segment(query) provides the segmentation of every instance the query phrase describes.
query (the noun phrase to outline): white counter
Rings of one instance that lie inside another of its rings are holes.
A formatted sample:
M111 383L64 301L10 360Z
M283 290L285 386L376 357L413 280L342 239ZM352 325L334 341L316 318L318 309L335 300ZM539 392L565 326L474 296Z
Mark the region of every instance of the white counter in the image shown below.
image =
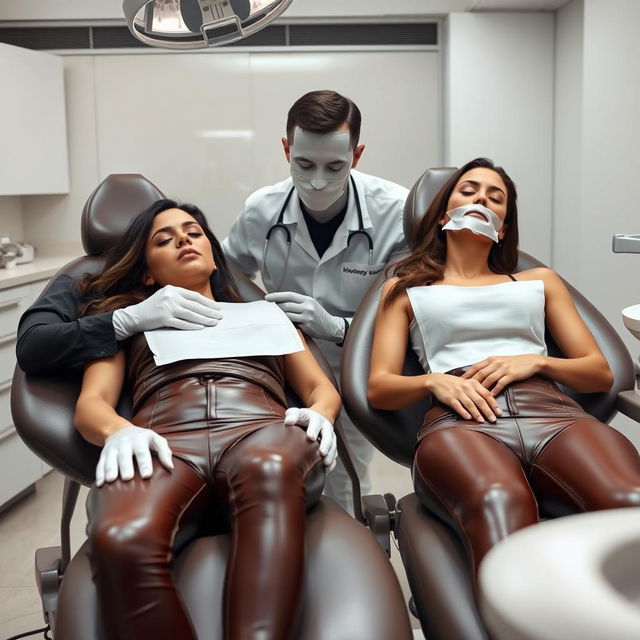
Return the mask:
M0 290L20 285L47 279L54 275L60 268L78 256L58 256L36 257L33 262L22 264L9 268L0 268Z

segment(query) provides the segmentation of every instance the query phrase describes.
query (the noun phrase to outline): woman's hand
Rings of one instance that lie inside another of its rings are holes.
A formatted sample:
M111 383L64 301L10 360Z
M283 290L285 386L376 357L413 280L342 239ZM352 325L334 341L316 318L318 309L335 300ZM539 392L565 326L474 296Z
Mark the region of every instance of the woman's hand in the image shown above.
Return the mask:
M151 450L155 450L162 465L170 471L174 468L172 461L172 452L165 438L151 430L142 428L130 424L117 430L107 438L103 447L96 470L96 486L101 487L105 482L114 482L119 476L123 481L131 480L134 476L133 458L135 457L141 477L146 478L150 477L153 472Z
M485 418L491 422L496 422L496 416L501 416L501 411L492 393L476 380L446 374L434 373L426 376L428 390L441 402L449 406L463 418L467 420L473 419L480 423L484 422Z
M284 424L289 426L298 425L305 427L307 436L309 440L314 441L320 439L319 451L323 459L325 466L329 467L328 471L332 471L336 464L337 450L337 442L333 426L329 420L318 412L308 408L288 408L285 414Z
M492 356L474 365L463 374L462 378L479 382L485 389L490 389L493 396L497 396L506 386L512 382L527 379L540 371L543 364L543 356L530 354L511 356Z

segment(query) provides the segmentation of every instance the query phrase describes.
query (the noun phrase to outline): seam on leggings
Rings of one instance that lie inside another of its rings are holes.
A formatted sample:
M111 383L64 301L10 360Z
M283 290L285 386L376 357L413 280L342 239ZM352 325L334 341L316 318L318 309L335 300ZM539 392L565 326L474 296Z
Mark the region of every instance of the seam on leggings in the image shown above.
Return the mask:
M520 443L520 455L518 456L522 462L525 462L527 458L527 453L521 429L517 418L512 418L514 421L514 426L518 439Z
M536 463L532 463L531 467L538 470L548 478L550 479L563 489L578 507L583 511L587 511L586 505L574 491L574 490L561 479L552 472L539 465Z
M225 573L225 587L226 589L227 576L231 567L235 566L238 544L234 544L233 538L236 534L236 527L232 525L230 530L231 542L229 546L229 553ZM215 476L219 474L225 478L225 482L229 489L229 495L227 501L227 509L232 503L235 496L235 488L229 480L228 475L225 470L221 469L217 466L212 475L212 483L215 490L216 480ZM229 598L223 596L223 621L229 620L230 614L230 605ZM232 514L229 514L229 519L232 523Z
M197 474L203 481L203 485L198 490L189 500L181 511L177 519L171 534L170 543L170 548L168 562L173 556L173 547L175 540L176 535L183 517L185 513L192 503L199 495L203 491L209 487L205 479L199 471Z
M156 410L159 404L160 398L160 390L158 390L155 394L155 400L151 415L147 424L146 428L151 430L154 423L155 416Z

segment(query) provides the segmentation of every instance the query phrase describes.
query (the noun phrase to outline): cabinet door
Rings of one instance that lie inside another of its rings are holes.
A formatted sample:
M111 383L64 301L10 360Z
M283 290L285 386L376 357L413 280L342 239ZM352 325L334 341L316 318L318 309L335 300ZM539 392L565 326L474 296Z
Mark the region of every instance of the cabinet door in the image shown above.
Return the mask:
M17 325L21 315L33 301L32 284L0 290L0 512L2 506L42 476L43 470L41 460L31 452L18 436L13 426L10 407L11 382L16 362L15 354Z
M60 194L69 192L69 181L63 64L62 57L0 43L0 77L2 81L2 98L0 102L0 135L3 151L0 155L0 195Z

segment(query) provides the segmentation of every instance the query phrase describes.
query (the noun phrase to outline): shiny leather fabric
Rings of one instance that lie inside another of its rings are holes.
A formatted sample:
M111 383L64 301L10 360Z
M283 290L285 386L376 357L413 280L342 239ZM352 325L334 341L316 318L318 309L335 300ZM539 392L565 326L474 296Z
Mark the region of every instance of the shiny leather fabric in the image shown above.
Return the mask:
M494 424L463 420L448 407L436 401L426 414L414 460L413 473L416 492L424 506L454 527L462 536L475 572L485 552L509 533L539 521L537 498L550 498L583 511L640 505L640 457L636 449L622 434L584 412L577 403L560 391L554 383L540 376L511 384L496 398L503 414ZM463 368L448 373L461 376Z
M172 549L176 533L224 505L231 528L231 546L225 584L224 637L230 640L286 639L294 625L303 572L305 510L320 497L324 472L317 443L309 441L301 428L283 426L285 407L261 386L237 377L204 374L172 380L151 394L131 420L137 425L151 428L166 437L172 450L175 468L170 474L156 462L152 478L118 481L91 490L89 498L89 554L104 626L109 630L107 638L142 640L162 638L188 640L196 635L177 595L171 575Z

